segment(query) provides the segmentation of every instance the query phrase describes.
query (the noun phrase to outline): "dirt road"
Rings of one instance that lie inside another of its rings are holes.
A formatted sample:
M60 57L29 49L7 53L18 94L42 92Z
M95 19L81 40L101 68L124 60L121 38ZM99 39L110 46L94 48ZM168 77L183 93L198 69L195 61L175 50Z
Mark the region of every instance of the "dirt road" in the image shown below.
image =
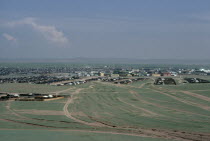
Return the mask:
M69 104L73 103L75 98L74 99L75 95L79 94L80 91L84 89L80 88L78 89L76 89L75 92L74 91L71 95L71 97L69 97L63 108L64 113L68 118L72 119L77 122L80 123L81 123L85 125L91 126L102 127L110 127L108 126L107 126L98 122L92 123L87 122L76 118L72 116L72 113L68 111Z

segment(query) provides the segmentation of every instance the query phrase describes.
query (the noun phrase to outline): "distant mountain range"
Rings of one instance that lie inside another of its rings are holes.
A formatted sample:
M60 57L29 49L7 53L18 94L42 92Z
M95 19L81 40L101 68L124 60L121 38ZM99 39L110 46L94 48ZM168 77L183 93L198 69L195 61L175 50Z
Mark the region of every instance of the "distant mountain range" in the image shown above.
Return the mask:
M31 58L17 59L8 59L0 58L0 62L3 63L3 62L7 63L14 62L22 62L31 63L29 62L36 63L54 63L52 62L59 63L92 63L101 64L99 63L106 64L194 64L205 65L209 65L210 63L210 59L139 59L121 58L68 58L56 59L52 58L44 59L35 59Z

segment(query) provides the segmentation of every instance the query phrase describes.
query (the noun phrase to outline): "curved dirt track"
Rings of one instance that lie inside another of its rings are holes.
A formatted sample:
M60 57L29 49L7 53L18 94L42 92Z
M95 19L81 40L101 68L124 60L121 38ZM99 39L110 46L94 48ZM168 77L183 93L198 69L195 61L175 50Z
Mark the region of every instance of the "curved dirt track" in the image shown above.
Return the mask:
M6 109L14 115L22 119L30 119L30 118L23 116L19 114L13 110L11 108L11 101L7 101L7 104Z
M76 118L72 116L72 115L68 110L69 104L73 103L74 101L74 96L79 93L82 89L81 87L80 89L78 89L74 92L72 93L71 97L69 97L63 108L64 113L68 118L72 119L77 122L80 123L90 126L103 127L109 127L105 125L98 122L94 123L90 123Z
M71 87L69 88L64 90L52 92L55 93L57 95L59 95L61 93L66 92L70 90L74 89L76 88Z

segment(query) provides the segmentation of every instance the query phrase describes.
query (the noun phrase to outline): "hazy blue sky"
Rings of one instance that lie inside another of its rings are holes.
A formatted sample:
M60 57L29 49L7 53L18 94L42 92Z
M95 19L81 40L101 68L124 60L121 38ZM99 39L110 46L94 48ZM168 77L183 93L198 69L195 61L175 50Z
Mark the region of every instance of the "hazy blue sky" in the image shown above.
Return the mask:
M60 58L85 57L98 58L96 57L127 58L152 59L176 58L181 59L210 59L210 0L0 0L0 58Z

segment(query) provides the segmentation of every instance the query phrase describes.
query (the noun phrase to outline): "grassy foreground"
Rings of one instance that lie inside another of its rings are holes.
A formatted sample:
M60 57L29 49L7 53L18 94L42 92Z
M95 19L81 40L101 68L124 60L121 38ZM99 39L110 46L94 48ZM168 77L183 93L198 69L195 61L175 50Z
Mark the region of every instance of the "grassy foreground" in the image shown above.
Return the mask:
M0 129L1 127L0 135L2 140L16 141L31 140L82 140L95 140L100 141L107 140L143 140L147 141L166 140L210 140L210 84L182 84L175 86L154 86L152 80L146 80L148 81L138 82L128 85L120 85L104 82L93 82L77 86L69 87L56 87L44 85L14 84L7 84L4 86L0 86L1 91L15 92L15 88L19 92L53 92L64 91L69 98L53 101L46 102L20 101L10 101L0 102ZM22 85L24 87L18 87ZM22 89L26 87L27 89Z
M80 141L118 141L116 140L125 141L149 141L162 141L162 139L158 139L142 137L133 136L105 134L95 133L82 132L74 131L54 131L36 130L37 131L31 130L1 130L0 132L1 140L18 141L38 141L36 140L43 141L49 140L52 141L67 141L71 140Z

